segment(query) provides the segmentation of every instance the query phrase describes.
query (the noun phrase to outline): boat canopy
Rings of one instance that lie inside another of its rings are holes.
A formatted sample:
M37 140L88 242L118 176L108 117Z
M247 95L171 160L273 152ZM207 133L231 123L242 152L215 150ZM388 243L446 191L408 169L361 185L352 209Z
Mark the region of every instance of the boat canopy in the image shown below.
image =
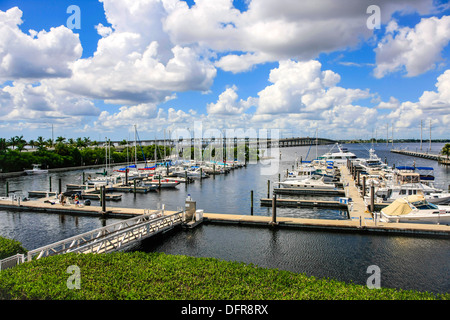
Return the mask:
M409 166L398 166L397 169L400 170L410 170L414 171L415 169L415 167Z
M417 167L414 169L419 170L425 170L434 171L434 168L432 167Z
M412 203L425 200L424 199L424 197L420 195L414 195L406 197L400 198L396 200L388 206L386 208L382 209L382 212L386 215L395 216L400 215L404 215L409 214L412 210L411 205L410 207L409 203Z

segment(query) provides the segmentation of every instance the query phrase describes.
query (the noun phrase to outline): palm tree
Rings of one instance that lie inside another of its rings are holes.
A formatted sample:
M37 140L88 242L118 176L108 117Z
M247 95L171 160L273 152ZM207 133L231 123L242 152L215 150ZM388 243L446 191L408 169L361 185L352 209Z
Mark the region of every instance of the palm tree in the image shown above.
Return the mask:
M82 138L78 137L76 140L76 145L78 148L82 148L86 147L84 140Z
M84 143L84 147L88 147L91 143L91 141L89 137L84 137L83 140Z
M7 148L7 142L5 138L0 138L0 151L5 151Z
M46 142L42 136L39 136L36 141L36 143L38 147L39 150L45 149L46 143Z
M445 144L441 151L441 154L446 156L448 161L450 154L450 143L446 143L448 144Z
M30 141L29 139L28 145L32 147L33 149L36 145L36 143L32 138Z
M18 142L17 137L12 137L8 140L8 144L14 148L12 149L14 149L17 143Z
M65 143L63 142L67 139L65 137L59 136L58 136L55 141L58 143Z
M75 144L75 142L73 138L70 138L69 137L68 142L70 146L74 146Z
M50 138L46 140L46 145L49 147L53 147L53 140Z

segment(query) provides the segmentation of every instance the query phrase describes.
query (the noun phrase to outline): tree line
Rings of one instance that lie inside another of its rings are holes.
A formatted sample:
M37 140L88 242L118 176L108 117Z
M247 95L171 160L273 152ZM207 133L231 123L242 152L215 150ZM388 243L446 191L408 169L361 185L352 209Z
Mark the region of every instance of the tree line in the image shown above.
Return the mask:
M46 140L39 136L36 140L25 141L22 136L16 136L9 139L0 138L0 168L1 172L16 172L31 168L33 164L40 164L42 168L46 169L106 164L106 153L104 144L100 146L98 142L92 141L88 138L67 139L63 137L57 137L54 142L51 138ZM155 160L155 152L156 154L156 160L161 160L164 156L170 154L172 148L165 146L156 146L156 152L155 151L155 145L137 147L136 153L134 146L129 146L127 140L120 141L121 148L117 148L112 145L108 148L108 163L123 163L135 161L135 153L136 155L136 161ZM31 149L26 149L25 146L31 146Z
M25 141L22 136L16 136L9 139L0 138L0 173L16 172L31 168L35 164L39 164L44 169L61 168L83 166L99 165L106 164L107 157L104 142L100 145L97 141L92 141L88 138L65 139L64 137L57 137L54 142L51 138L46 140L39 136L36 140ZM168 146L153 145L143 146L130 146L127 140L123 139L116 148L114 145L109 145L108 152L108 163L134 163L136 155L136 161L151 161L160 160L169 155L173 152L172 148ZM181 150L179 156L185 159L204 158L207 160L216 156L216 148L208 148L200 151L192 147ZM246 145L244 146L235 147L231 150L235 159L242 159L244 156L246 161L257 161L259 158L259 151ZM227 159L227 149L224 148L218 157ZM32 149L25 149L27 145L32 147Z

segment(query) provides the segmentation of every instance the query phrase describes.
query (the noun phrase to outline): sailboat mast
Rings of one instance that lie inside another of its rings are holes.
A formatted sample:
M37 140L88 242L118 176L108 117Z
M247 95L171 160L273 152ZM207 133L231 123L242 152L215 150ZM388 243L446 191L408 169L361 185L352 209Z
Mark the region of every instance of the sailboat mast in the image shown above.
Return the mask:
M387 123L387 127L386 132L387 132L386 139L386 145L388 148L388 140L389 140L388 136L389 130L388 131L389 127L389 126Z
M135 165L137 170L137 145L136 130L136 125L134 125L135 132L134 133L134 137L135 143L134 141L135 151Z
M105 170L108 171L108 143L107 145L108 141L106 136L105 139Z
M316 160L318 157L318 130L316 127Z
M420 146L420 151L422 151L422 132L423 122L421 119L421 131Z
M430 120L430 137L429 148L429 152L431 152L431 118Z
M394 124L392 124L392 149L394 146L394 141L393 137L394 131Z

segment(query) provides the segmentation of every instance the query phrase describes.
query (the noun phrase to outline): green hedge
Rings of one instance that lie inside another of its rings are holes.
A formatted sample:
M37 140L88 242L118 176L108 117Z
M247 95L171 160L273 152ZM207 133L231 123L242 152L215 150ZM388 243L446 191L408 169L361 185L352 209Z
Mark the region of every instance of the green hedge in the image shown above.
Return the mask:
M3 259L14 255L18 253L23 253L23 254L27 253L27 250L23 248L20 242L13 240L1 237L0 238L0 259Z
M11 269L0 272L0 299L38 299L67 300L71 299L90 300L122 300L126 299L139 300L147 299L182 300L231 300L235 299L272 300L315 299L313 300L350 299L395 299L399 300L414 299L449 299L450 295L436 295L429 293L391 289L369 289L365 286L350 284L329 279L319 279L291 272L261 268L251 264L224 261L212 258L197 258L179 255L167 255L163 253L150 253L136 252L106 254L68 254L50 257L23 264ZM72 274L67 272L67 268L72 265L78 266L80 273L80 289L69 289L67 283Z

